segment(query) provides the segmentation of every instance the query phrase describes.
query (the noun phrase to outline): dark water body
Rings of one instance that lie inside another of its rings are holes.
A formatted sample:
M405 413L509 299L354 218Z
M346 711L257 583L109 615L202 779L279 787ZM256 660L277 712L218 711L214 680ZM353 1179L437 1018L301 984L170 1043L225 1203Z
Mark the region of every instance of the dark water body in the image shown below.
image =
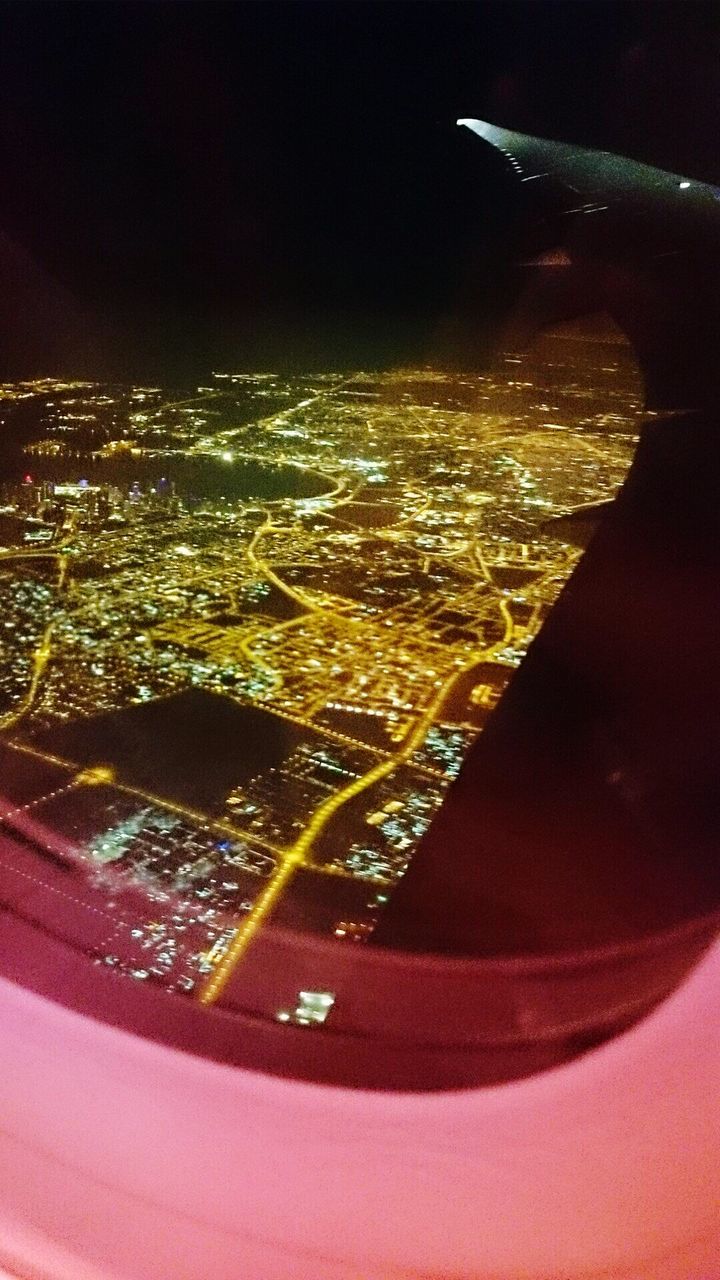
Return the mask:
M174 483L177 494L187 502L225 499L232 501L255 499L269 501L287 498L300 499L320 496L333 490L333 483L321 474L289 465L278 465L240 458L228 463L213 457L184 456L177 453L137 457L129 456L95 459L87 457L63 459L39 457L25 462L15 478L19 480L29 472L36 481L43 480L76 482L84 478L91 484L108 484L129 490L136 482L143 491L169 481Z

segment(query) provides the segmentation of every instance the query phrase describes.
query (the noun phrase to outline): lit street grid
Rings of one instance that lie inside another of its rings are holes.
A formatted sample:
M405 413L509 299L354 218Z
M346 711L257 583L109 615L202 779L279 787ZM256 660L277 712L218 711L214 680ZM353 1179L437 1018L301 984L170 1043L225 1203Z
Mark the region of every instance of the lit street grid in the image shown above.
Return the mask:
M0 487L0 684L1 820L11 841L0 863L3 900L21 894L28 916L47 926L52 893L70 894L77 909L64 926L98 964L212 1003L267 919L335 936L341 946L366 940L434 816L453 777L582 553L561 517L614 496L627 470L641 421L641 389L625 347L555 339L529 357L508 356L487 376L422 370L295 375L215 373L195 392L46 380L1 386L0 419L25 442L22 475Z

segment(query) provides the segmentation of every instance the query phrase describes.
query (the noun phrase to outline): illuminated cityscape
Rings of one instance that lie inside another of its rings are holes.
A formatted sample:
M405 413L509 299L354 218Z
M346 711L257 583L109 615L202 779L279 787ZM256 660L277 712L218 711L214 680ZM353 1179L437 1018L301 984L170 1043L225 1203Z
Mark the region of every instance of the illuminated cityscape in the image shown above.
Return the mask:
M508 355L486 376L425 370L289 375L217 372L194 391L52 380L6 384L0 388L2 431L23 448L0 488L2 821L13 842L3 849L0 878L34 921L73 937L97 963L210 1003L266 919L336 937L340 946L364 941L371 932L463 760L582 552L567 523L555 519L614 496L627 471L641 421L641 388L625 347L556 338L529 357ZM302 1003L283 1020L322 1021L327 1011L302 1014ZM60 923L51 907L58 892L69 905Z

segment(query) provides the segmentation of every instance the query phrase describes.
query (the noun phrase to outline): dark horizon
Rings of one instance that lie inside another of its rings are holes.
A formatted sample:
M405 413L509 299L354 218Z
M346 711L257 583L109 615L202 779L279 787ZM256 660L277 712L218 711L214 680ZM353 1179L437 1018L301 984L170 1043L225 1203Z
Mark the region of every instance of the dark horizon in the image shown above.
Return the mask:
M215 367L370 367L446 356L469 338L468 349L482 351L483 322L507 286L504 231L508 213L492 161L477 148L466 168L455 118L473 114L530 132L624 152L658 165L717 181L720 175L716 144L720 94L714 57L719 27L711 6L592 0L584 4L522 0L434 3L83 3L73 3L5 3L1 8L0 140L6 177L0 202L0 278L3 296L1 374L7 378L53 373L195 379Z

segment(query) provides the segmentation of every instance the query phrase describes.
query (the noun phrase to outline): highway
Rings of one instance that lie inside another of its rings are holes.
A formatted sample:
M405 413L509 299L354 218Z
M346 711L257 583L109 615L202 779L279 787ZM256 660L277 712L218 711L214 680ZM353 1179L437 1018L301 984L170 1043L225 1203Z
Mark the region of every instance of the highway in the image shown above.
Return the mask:
M58 549L35 549L13 548L0 548L0 565L16 559L24 560L29 559L53 559L57 557L59 553Z
M0 730L8 729L18 723L28 712L34 703L52 654L52 637L55 621L51 620L46 627L34 655L33 666L30 684L26 695L19 705L0 717ZM58 562L58 578L57 587L59 595L63 593L66 583L68 558L59 550L53 553L23 552L13 554L24 558L28 558L42 554L46 558L50 553Z
M50 622L45 629L39 645L35 652L31 680L27 693L19 704L0 718L0 730L8 729L19 722L32 706L50 658L52 634L54 623Z
M501 641L473 656L472 660L448 677L408 731L397 752L389 759L378 763L370 771L324 801L313 814L295 843L286 850L276 871L235 933L226 951L200 992L199 999L202 1004L212 1004L219 998L257 933L287 888L297 870L310 864L309 855L317 838L340 809L350 801L382 779L387 777L408 760L421 745L456 682L480 661L492 661L496 653L509 643L514 631L513 619L506 601L501 598L499 606L505 625L505 632Z
M322 607L314 597L296 590L288 584L274 572L266 560L261 559L256 555L256 550L261 540L271 531L280 527L274 523L269 513L263 524L258 527L247 547L246 557L254 572L270 581L284 594L307 610L314 611Z
M103 765L84 767L76 762L39 749L27 743L5 739L2 744L11 749L50 764L58 765L75 773L77 782L89 785L106 784L146 804L175 813L197 826L240 841L246 841L261 846L274 855L281 857L284 851L256 833L245 831L222 819L217 819L176 801L124 783L118 780L113 769Z

